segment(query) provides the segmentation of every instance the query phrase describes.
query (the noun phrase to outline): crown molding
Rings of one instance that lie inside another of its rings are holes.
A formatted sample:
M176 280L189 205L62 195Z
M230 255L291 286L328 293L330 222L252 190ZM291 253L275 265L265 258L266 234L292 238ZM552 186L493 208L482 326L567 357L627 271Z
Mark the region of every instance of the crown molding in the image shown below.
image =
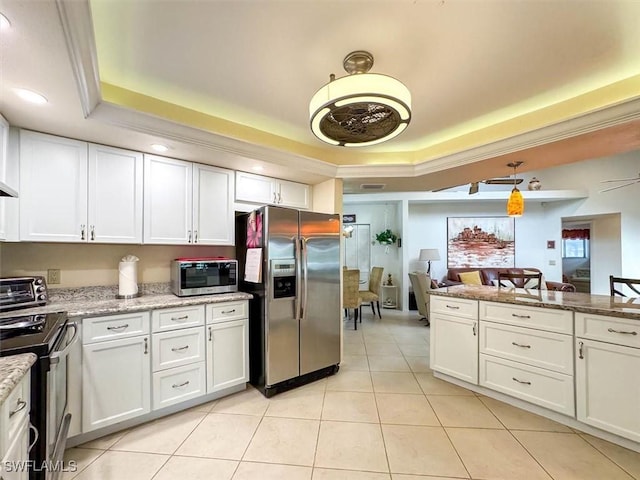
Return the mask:
M394 192L359 194L343 194L343 204L375 203L384 202L397 202L406 201L413 204L422 203L439 203L476 202L486 201L490 202L497 201L504 202L509 198L510 190L501 191L479 192L470 196L467 191L441 192ZM525 200L531 202L550 202L574 200L586 198L590 195L587 190L556 190L536 191L522 190L521 192Z
M89 1L61 0L56 0L56 5L65 39L65 42L77 88L84 118L88 118L92 112L101 101L101 92L96 47Z

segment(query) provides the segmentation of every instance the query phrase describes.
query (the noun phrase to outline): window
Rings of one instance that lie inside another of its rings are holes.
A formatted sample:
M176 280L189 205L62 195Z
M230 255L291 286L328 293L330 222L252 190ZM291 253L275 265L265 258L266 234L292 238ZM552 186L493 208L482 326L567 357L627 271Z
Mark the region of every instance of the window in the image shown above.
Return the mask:
M562 239L562 258L588 258L589 254L589 239Z
M562 229L562 258L589 258L589 248L590 230L587 228L576 228L572 229Z

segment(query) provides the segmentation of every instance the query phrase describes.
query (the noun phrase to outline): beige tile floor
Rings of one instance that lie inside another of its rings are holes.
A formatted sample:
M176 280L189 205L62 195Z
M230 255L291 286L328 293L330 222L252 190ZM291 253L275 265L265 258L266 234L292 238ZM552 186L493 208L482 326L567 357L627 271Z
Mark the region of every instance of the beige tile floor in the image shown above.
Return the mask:
M365 311L360 329L354 332L352 322L344 323L344 361L337 375L268 399L252 389L67 450L65 459L77 461L78 472L65 474L64 480L255 480L404 480L462 478L493 480L595 480L640 479L640 453L636 453L434 378L429 369L429 328L418 322L418 315L385 310L381 321Z

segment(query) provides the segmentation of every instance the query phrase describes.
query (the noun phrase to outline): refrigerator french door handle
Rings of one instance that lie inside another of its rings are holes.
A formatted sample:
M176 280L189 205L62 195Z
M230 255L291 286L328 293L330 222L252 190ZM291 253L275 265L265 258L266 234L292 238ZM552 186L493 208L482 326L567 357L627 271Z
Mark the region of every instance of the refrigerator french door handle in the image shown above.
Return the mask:
M296 270L295 274L297 279L301 279L301 242L299 242L297 237L294 237L295 259ZM301 317L301 290L300 281L296 281L296 285L295 310L295 319L300 321Z
M303 291L304 289L303 301L301 311L301 320L304 320L307 307L308 293L307 289L308 285L308 265L307 263L308 259L308 255L306 243L306 239L303 237L301 238L302 262L302 267L304 271L303 276Z

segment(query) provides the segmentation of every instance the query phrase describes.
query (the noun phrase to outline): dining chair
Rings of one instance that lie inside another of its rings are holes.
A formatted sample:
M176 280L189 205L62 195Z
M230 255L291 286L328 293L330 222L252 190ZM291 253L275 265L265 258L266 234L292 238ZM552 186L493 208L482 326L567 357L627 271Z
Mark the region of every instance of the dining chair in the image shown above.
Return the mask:
M381 316L379 302L379 294L384 268L382 267L373 267L370 272L368 290L362 290L358 292L361 298L361 303L370 303L375 318L374 302L377 307L379 319ZM362 317L361 307L360 309L360 322Z
M427 273L413 272L415 273L408 273L414 293L419 314L421 315L420 321L425 320L426 322L426 326L430 326L429 311L429 299L430 297L428 292L431 288L430 277L425 274Z
M499 272L498 275L498 288L504 287L513 288L540 289L542 281L542 272L521 273Z
M612 275L609 276L610 284L610 295L613 296L618 295L624 297L628 296L621 290L625 287L624 286L628 287L631 291L635 292L640 298L640 279L634 279L618 277L615 277ZM620 284L619 286L616 284Z
M348 317L349 309L354 309L354 330L357 330L359 308L362 300L359 294L359 282L360 272L356 269L348 269L343 271L343 307Z

